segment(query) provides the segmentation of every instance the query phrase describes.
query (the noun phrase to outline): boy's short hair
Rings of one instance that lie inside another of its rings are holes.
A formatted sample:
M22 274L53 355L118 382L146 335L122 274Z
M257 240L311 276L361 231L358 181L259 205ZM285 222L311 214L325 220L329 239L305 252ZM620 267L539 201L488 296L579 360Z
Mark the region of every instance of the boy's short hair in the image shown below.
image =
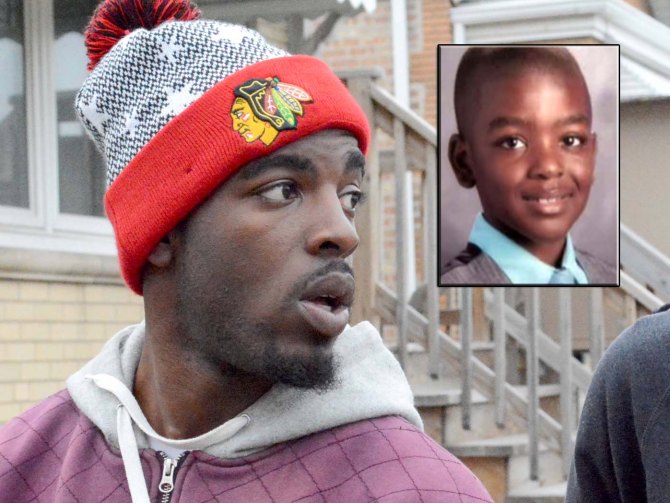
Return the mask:
M545 47L518 46L514 47L470 47L464 54L457 69L454 87L454 105L458 130L461 135L465 134L464 127L467 109L473 102L473 94L478 88L475 83L483 71L487 78L512 75L531 70L550 73L559 73L563 75L576 78L586 85L582 72L576 60L569 50L563 47Z

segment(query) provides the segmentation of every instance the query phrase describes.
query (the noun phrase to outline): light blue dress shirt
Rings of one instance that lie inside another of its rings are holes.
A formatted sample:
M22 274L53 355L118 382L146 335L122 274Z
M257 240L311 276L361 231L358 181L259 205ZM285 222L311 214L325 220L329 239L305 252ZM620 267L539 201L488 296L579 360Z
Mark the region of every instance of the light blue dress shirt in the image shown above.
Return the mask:
M559 270L543 262L487 222L480 212L476 218L468 241L477 246L493 260L500 267L513 284L548 284L553 274ZM584 271L578 263L572 241L568 234L561 266L572 274L578 284L588 284L588 279Z

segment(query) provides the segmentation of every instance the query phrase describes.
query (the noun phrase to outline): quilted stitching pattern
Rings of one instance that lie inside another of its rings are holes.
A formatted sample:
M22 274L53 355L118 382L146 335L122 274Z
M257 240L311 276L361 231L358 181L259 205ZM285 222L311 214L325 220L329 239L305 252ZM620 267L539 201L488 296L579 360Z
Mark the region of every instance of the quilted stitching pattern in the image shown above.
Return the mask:
M492 501L481 484L461 462L412 425L397 417L385 417L358 422L308 436L241 459L223 460L200 451L189 454L177 474L173 501L200 503L248 502L261 503L340 503L344 502L417 503L452 502L479 503ZM0 433L0 499L9 497L11 502L63 502L96 503L128 502L130 497L121 458L117 450L109 446L98 429L77 409L66 391L62 391L11 421ZM151 496L158 501L159 461L149 449L141 457Z

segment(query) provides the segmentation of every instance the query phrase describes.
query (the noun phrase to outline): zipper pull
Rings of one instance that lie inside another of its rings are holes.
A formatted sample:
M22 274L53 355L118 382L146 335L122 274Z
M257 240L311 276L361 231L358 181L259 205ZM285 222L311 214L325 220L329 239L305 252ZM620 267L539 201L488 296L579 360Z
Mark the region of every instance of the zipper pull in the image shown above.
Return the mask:
M159 488L160 492L166 494L171 493L174 487L174 472L178 462L168 457L164 459L163 471L161 480L159 484Z

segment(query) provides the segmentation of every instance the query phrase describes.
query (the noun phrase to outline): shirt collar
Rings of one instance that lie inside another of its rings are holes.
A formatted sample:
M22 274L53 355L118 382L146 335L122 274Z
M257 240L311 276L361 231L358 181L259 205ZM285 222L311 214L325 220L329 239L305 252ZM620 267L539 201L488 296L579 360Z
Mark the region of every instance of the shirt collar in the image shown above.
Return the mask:
M551 277L557 269L543 262L487 222L481 212L476 218L468 241L473 243L496 262L513 284L544 284L549 283ZM569 271L575 278L578 284L584 284L588 282L585 272L577 262L575 250L571 239L568 234L561 267Z

